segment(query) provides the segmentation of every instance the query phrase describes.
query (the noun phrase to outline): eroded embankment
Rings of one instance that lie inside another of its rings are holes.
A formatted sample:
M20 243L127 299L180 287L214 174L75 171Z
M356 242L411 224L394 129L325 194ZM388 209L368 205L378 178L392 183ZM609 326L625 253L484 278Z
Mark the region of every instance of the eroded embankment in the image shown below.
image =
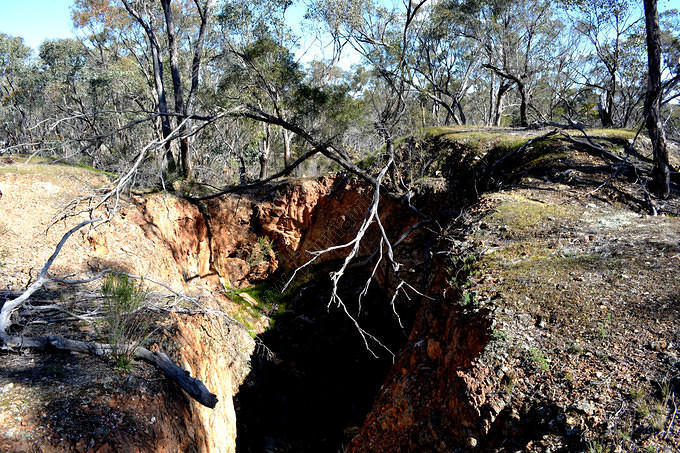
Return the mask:
M145 314L153 323L153 332L146 345L166 351L174 361L200 379L219 396L220 403L214 411L193 402L148 364L138 363L130 371L80 354L22 351L3 351L0 355L0 451L184 451L195 449L202 451L232 451L236 432L232 396L245 375L253 341L243 328L226 317L186 313L186 306L174 306L178 313L168 314L162 308L173 308L173 301L150 295L149 303L160 303ZM72 224L59 222L48 229L53 215L83 188L95 188L104 182L102 176L83 169L61 165L13 162L0 167L1 210L0 273L3 287L2 300L15 297L43 264L63 234ZM184 284L182 268L165 242L149 232L149 223L135 205L129 204L112 221L97 228L76 233L63 248L51 271L58 276L86 275L104 269L114 269L148 277L181 291L196 292L201 288ZM49 284L16 313L12 333L30 336L59 335L80 340L110 341L102 331L102 302L97 283L77 287ZM208 298L200 301L215 309L219 301ZM157 292L159 287L151 284L146 288Z
M258 310L268 315L275 325L259 338L271 349L253 360L253 371L238 395L239 451L334 451L343 447L356 452L565 450L599 446L599 441L618 448L636 448L653 438L669 445L674 390L654 391L678 386L672 377L665 381L660 376L676 367L670 340L660 338L638 310L626 305L623 287L613 286L602 293L602 286L577 283L615 274L625 261L597 260L592 249L573 246L580 229L591 231L591 218L609 219L612 209L627 218L648 207L640 190L622 178L614 179L602 157L588 148L584 153L553 137L525 147L529 134L495 136L489 143L476 132L469 137L454 132L434 138L434 149L420 148L423 164L409 177L416 181L420 206L438 220L441 231L420 230L399 247L397 260L403 263L413 284L433 297L399 305L405 328L396 327L389 303L393 282L381 267L360 323L397 351L394 364L370 360L354 326L343 315L326 312L329 288L324 275L336 268L344 250L327 256L281 300ZM275 289L284 272L306 262L306 251L323 249L352 239L371 193L359 184L330 179L315 181L301 181L208 202L201 207L211 251L208 268L225 287L242 287L264 280ZM673 247L670 243L659 246L651 231L648 243L660 250L660 260L644 262L647 267L661 266L655 277L665 282L663 291L647 287L637 302L668 311L676 289L669 279ZM639 321L657 355L633 363L637 376L654 375L654 379L635 378L612 383L610 376L623 376L631 362L620 354L638 358L640 345L626 336L625 328ZM390 238L398 237L420 219L399 202L386 200L382 213ZM353 302L370 268L358 266L349 273L343 287L350 312L359 311ZM620 152L628 137L602 131L595 140ZM378 236L371 232L360 255L365 256L377 250ZM603 220L607 238L621 233L616 224ZM542 278L554 260L574 268L560 267ZM497 195L494 190L511 186L511 195ZM273 250L261 245L263 236L273 241ZM611 243L595 253L608 253L617 246ZM678 226L669 219L662 228L673 230ZM532 289L531 281L544 292L539 298ZM651 386L650 395L630 397ZM673 311L664 313L664 321L677 318ZM576 302L561 293L568 287ZM577 214L584 204L593 212ZM529 201L517 204L513 193ZM502 259L488 259L500 250ZM601 233L588 233L589 242ZM586 378L589 369L597 379Z
M409 391L415 392L428 365L404 351L393 368L390 355L371 342L383 359L375 360L368 352L354 325L341 311L326 308L330 291L327 272L335 270L347 251L338 250L321 257L315 267L295 280L293 291L269 304L256 294L254 307L237 293L256 284L276 292L291 270L308 260L307 251L323 249L352 240L371 200L372 191L358 182L327 178L292 182L194 204L164 193L137 197L112 222L80 235L62 254L54 269L62 274L112 268L153 278L189 293L213 294L199 302L208 309L226 311L243 322L241 326L217 315L155 315L159 329L151 340L216 393L221 402L211 411L196 404L171 385L156 386L155 370L139 364L137 377L128 378L105 363L82 365L84 358L70 357L54 369L41 366L27 375L21 362L7 355L3 380L8 385L7 398L17 397L17 405L7 402L3 424L9 429L2 448L11 451L38 445L46 451L86 448L97 450L135 448L148 451L233 451L238 423L240 451L314 451L338 449L360 433L354 445L383 442L370 423L360 428L389 372L387 392L402 379L410 379ZM462 327L447 341L438 337L455 324L449 309L434 301L421 308L418 301L399 300L397 308L405 327L400 328L390 306L392 279L381 266L364 302L358 322L396 352L408 343L406 351L419 350L424 343L427 361L446 355L449 371L467 366L476 352L460 342L461 353L449 353L449 341L457 345ZM27 216L26 203L56 209L68 198L59 182L71 177L82 180L79 170L57 167L66 175L53 175L44 167L33 174L24 167L4 173L2 202L7 214L5 228L16 248L3 247L9 265L0 270L40 266L41 254L21 253L34 247L43 254L61 233L61 224L51 229L49 238L34 242L43 227ZM420 230L410 233L397 250L396 258L409 272L409 281L421 289L442 278L428 253L430 234ZM396 200L384 199L380 216L390 238L398 238L420 220ZM253 346L242 325L257 334L272 320L275 324L260 339L271 351L253 357L252 371L237 402L239 417L236 421L232 398L247 372L246 364ZM358 313L357 296L370 272L366 265L350 268L340 287L351 313ZM90 339L98 332L86 323L67 323L55 328L72 337ZM416 432L429 413L404 419L397 409L398 429ZM374 228L369 231L358 254L363 258L378 250L379 236ZM26 423L36 428L26 437L13 427L12 417L24 406ZM22 328L25 334L42 335L55 327L33 323ZM46 386L42 378L69 374L71 370L88 370L74 379L60 378ZM42 381L33 403L18 403ZM21 186L47 185L50 191L21 190ZM422 392L408 394L395 390L404 399L419 398ZM103 429L87 430L88 420L102 424ZM34 192L40 195L34 201L20 197ZM61 292L59 297L77 300L78 296ZM46 363L38 354L32 363ZM35 262L21 262L31 256Z
M488 342L490 319L486 312L460 310L461 291L446 282L445 265L427 253L433 238L425 229L411 232L396 250L396 259L403 264L410 282L433 297L430 301L411 293L412 301L400 296L396 308L398 320L390 303L395 280L381 266L360 311L356 301L372 268L370 261L350 269L341 284L341 297L358 323L397 354L396 361L376 343L369 340L369 346L382 357L376 360L367 349L354 323L336 306L327 307L331 291L328 273L338 268L347 251L342 249L321 257L315 265L293 282L292 289L276 299L277 309L262 304L273 325L258 338L267 348L252 358L252 370L237 398L238 451L333 451L348 446L357 451L395 451L401 448L424 448L429 445L457 446L475 444L488 430L495 413L485 395L493 385L483 379L490 371L473 362ZM184 268L204 269L202 277L230 288L238 301L239 288L263 281L272 292L280 288L277 284L286 281L291 271L309 259L309 252L349 242L355 235L370 202L371 190L360 183L327 178L314 181L301 181L249 193L222 197L194 209L202 214L204 225L196 226L199 216L187 216L185 220L159 218L172 210L155 208L161 205L153 196L145 202L144 215L168 244L182 244L182 250L194 250L189 256L175 252L175 258L190 264ZM390 238L399 238L420 220L396 200L383 199L380 216ZM370 230L360 250L358 263L378 250L379 235L375 227ZM260 326L248 316L250 299L240 300L245 323L255 330ZM198 231L199 238L190 242L178 240L179 231ZM264 236L273 242L272 251L260 249ZM209 244L210 256L202 252L204 244ZM262 298L266 290L251 293ZM374 403L376 409L365 419ZM205 256L202 265L196 259Z
M490 318L486 312L461 310L460 290L446 281L446 264L431 258L432 235L423 229L410 233L397 249L396 259L408 270L408 281L434 298L428 300L411 293L412 301L401 296L396 308L404 327L400 327L390 302L395 280L381 267L359 314L357 300L372 267L370 262L351 269L341 283L341 296L362 327L372 333L397 354L396 362L374 342L368 342L382 357L376 360L367 350L353 322L337 306L327 307L331 290L327 272L338 269L347 251L343 249L322 257L312 270L297 278L292 289L276 302L286 307L272 314L273 327L259 337L269 350L253 359L253 369L237 397L238 451L334 451L350 443L355 451L395 451L402 448L425 448L432 445L455 446L474 444L487 432L496 413L488 394L494 385L484 378L492 372L474 362L489 340ZM202 210L210 227L213 256L212 268L224 281L243 286L271 276L272 289L291 274L286 273L310 259L307 251L321 250L353 239L370 201L371 191L360 183L329 179L280 186L263 201L262 194L234 195L206 203ZM387 198L382 201L381 218L391 238L398 238L420 221L407 207ZM252 262L260 234L273 240L275 253L253 266ZM378 251L377 228L370 229L359 254L361 259ZM375 410L365 419L374 403Z

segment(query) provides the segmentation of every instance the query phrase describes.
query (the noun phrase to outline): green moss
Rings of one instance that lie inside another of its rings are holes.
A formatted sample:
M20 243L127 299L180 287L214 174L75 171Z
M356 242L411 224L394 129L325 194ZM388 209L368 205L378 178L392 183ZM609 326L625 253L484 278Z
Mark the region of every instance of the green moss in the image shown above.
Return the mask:
M240 311L249 316L256 319L260 318L264 316L270 317L285 311L285 306L282 302L284 295L269 284L261 284L246 288L227 288L224 293L234 302L240 306ZM253 305L244 295L250 296L247 298L257 302Z
M520 195L511 195L508 201L497 206L497 212L488 217L488 224L496 226L506 226L513 235L524 232L528 229L535 230L538 224L545 224L551 222L558 222L573 221L579 217L579 213L573 206L569 207L562 205L557 205L531 200Z
M627 140L635 138L636 131L632 130L624 129L589 129L585 132L592 138L616 139Z
M72 166L72 167L84 169L92 172L101 174L113 179L117 178L118 176L117 174L96 168L86 164L76 163L72 164L64 164L67 166Z

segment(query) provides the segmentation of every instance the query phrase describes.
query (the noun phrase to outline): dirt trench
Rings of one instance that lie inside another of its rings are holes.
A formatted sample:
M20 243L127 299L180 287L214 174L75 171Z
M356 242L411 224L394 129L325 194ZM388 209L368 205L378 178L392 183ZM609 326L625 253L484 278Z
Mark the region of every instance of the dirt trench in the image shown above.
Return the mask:
M446 164L446 178L430 178L423 197L438 212L457 217L461 204L476 212L455 246L442 248L425 228L417 231L400 246L396 256L414 278L412 283L431 297L399 302L397 309L404 327L400 327L389 306L395 281L380 267L363 308L359 323L383 341L396 355L372 359L355 327L342 312L327 307L329 291L328 272L337 269L345 252L341 250L326 256L293 285L293 290L264 310L271 325L259 335L257 353L251 357L251 370L235 398L237 432L236 449L241 452L398 452L515 451L519 449L542 451L581 451L588 445L587 431L595 425L592 400L567 400L557 393L575 385L567 372L563 377L551 374L550 365L573 353L564 344L549 351L556 357L547 359L542 350L551 334L560 342L570 338L571 330L550 329L553 320L504 305L503 280L511 280L513 268L532 257L516 239L527 228L526 244L538 245L536 229L545 223L545 238L574 234L570 225L559 226L562 211L571 212L578 203L568 198L569 208L554 206L556 195L572 191L580 195L602 184L603 168L593 166L593 155L571 152L562 144L550 143L525 150L525 155L487 185L488 195L476 193L486 185L468 184L475 192L468 194L455 190L465 175L477 179L468 161L478 162L480 173L486 162L478 156L452 152ZM327 178L289 183L210 201L200 207L210 251L206 270L224 286L242 289L261 282L276 291L292 270L309 259L306 252L344 243L352 238L365 211L371 191L357 183ZM398 237L420 220L397 201L385 199L381 215L392 239ZM488 270L488 257L471 266L478 274L467 280L465 247L460 242L476 242L468 252L478 253L482 246L496 250L509 241L509 259ZM355 301L370 267L353 267L343 282L343 301ZM376 250L378 237L375 231L369 233L360 255L366 257ZM516 184L500 203L491 203L496 188ZM273 242L272 250L254 260L263 237ZM609 209L610 199L585 205L590 209ZM529 204L516 202L522 190L531 191ZM447 259L428 253L433 249L452 253ZM451 203L452 193L475 202ZM490 152L505 156L508 149L492 147ZM535 215L536 205L545 210L545 216ZM358 307L348 302L348 311L358 313ZM521 285L504 289L510 296ZM569 272L558 285L573 279Z
M433 261L427 252L434 238L423 229L411 232L396 251L396 258L409 270L410 282L427 293L431 299L422 298L411 292L411 300L399 296L395 309L391 305L395 280L380 266L359 311L356 301L371 271L370 262L350 268L341 282L340 295L361 327L381 341L386 348L369 339L368 348L354 323L340 307L328 304L331 292L330 272L338 269L347 251L341 250L325 255L292 282L292 288L276 299L275 308L267 307L269 328L258 335L256 352L251 358L251 370L235 397L237 433L236 448L239 452L400 451L428 448L435 452L475 445L488 431L501 406L494 406L486 396L497 383L490 370L475 362L489 339L489 313L462 311L459 301L461 293L451 289L446 297L441 292L447 286L444 263ZM294 270L309 259L308 251L320 250L352 240L370 203L371 190L358 182L328 178L299 182L208 201L198 207L206 227L181 226L201 233L191 244L194 254L174 253L177 260L190 262L191 269L204 269L204 276L236 293L255 284L277 293ZM381 218L390 238L398 238L420 220L396 200L385 198L381 203ZM379 240L377 228L370 229L359 254L359 262L376 251ZM194 264L191 257L206 256L201 249L207 243L210 249L209 262ZM272 249L254 261L264 237L271 241ZM173 245L172 233L166 233L167 242ZM154 218L153 225L167 224Z
M137 196L114 221L76 236L54 264L56 274L89 273L111 268L153 278L190 294L211 294L200 302L231 314L239 323L208 315L161 315L155 344L217 394L220 401L215 411L203 408L158 376L154 368L140 363L130 375L106 363L71 354L54 359L50 354L2 355L0 426L1 451L198 451L202 452L329 451L379 451L374 445L384 445L387 451L429 445L430 439L412 440L423 424L443 415L433 415L425 407L440 398L470 420L469 426L479 426L481 400L470 403L454 402L473 393L475 376L458 378L459 370L473 368L473 359L484 340L485 316L461 315L455 302L458 294L442 300L442 266L428 255L433 239L423 228L411 231L396 251L396 258L408 270L409 282L431 295L435 300L397 298L398 320L390 304L395 279L379 267L356 320L395 354L394 358L372 340L369 345L380 357L372 357L352 321L336 307L327 308L330 292L328 273L337 269L346 253L343 249L325 255L293 282L292 289L271 304L262 297L279 291L291 272L309 258L308 252L348 242L354 236L371 200L371 189L355 181L336 178L287 182L196 204L164 193ZM57 210L69 196L63 182L82 180L84 171L61 166L48 169L37 167L5 168L0 179L4 194L2 204L6 241L0 244L0 276L18 289L25 285L20 269L38 268L67 225L56 225L45 238L40 234L50 215L38 217L25 205ZM383 199L380 216L390 238L399 238L420 220L398 200ZM351 267L341 282L341 295L351 313L359 313L356 299L370 271L366 264ZM95 332L85 323L64 323L60 335L89 340ZM376 228L370 229L359 252L360 261L374 253L380 240ZM465 442L479 431L453 427L448 442ZM52 326L31 323L21 327L25 335L44 335ZM49 287L44 297L71 298L78 304L80 296ZM254 307L238 294L259 288ZM20 189L50 183L50 192ZM454 375L455 384L444 384ZM15 420L22 413L21 427ZM102 429L85 429L100 424Z

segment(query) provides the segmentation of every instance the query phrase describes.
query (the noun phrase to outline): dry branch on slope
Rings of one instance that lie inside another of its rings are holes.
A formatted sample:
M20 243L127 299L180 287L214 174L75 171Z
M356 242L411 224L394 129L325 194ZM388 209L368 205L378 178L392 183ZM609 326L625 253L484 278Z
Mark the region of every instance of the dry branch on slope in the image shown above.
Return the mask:
M11 324L11 317L13 313L29 300L31 296L45 284L54 280L47 275L50 268L71 235L80 229L101 220L97 218L84 221L74 227L65 233L57 245L53 253L43 266L35 282L16 298L5 301L0 312L0 341L4 349L23 348L29 348L44 351L53 349L92 354L98 356L111 357L115 350L115 345L72 340L56 336L30 337L11 335L7 332ZM210 392L200 380L191 377L189 373L172 362L167 355L159 351L153 352L139 346L135 351L134 357L151 363L160 369L169 378L174 381L194 399L206 407L214 408L218 401L216 395Z

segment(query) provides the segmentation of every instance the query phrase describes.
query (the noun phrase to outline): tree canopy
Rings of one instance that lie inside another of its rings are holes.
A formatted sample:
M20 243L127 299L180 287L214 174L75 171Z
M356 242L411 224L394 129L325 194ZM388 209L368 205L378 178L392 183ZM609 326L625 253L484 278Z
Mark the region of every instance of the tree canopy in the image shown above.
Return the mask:
M0 35L1 142L7 152L39 152L117 172L124 170L145 144L157 139L163 143L138 170L138 183L154 184L181 178L222 186L263 179L280 172L312 175L329 168L356 170L354 163L386 145L388 155L395 138L426 126L469 125L526 127L532 124L567 120L590 126L634 128L646 122L647 44L643 6L631 1L447 0L380 2L361 0L317 0L307 3L305 18L298 18L302 6L288 0L243 2L227 0L77 0L71 14L82 38L45 41L35 55L18 37ZM677 139L680 120L677 107L680 47L678 10L659 13L660 113L668 138ZM310 41L331 50L329 58L323 58L322 48L309 52ZM309 159L291 165L309 152ZM356 61L350 70L345 61Z

